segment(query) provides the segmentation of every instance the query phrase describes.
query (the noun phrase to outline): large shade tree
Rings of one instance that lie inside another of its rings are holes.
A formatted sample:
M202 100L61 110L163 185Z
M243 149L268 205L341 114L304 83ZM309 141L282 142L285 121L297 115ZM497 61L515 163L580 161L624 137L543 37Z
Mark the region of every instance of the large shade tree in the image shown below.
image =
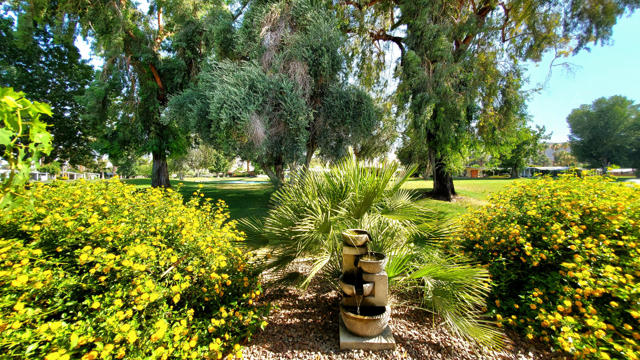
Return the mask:
M188 119L189 126L205 140L257 164L268 174L274 183L282 183L286 166L293 164L309 164L314 154L319 153L325 158L336 159L344 155L348 146L364 142L381 122L381 112L371 97L364 91L348 84L344 74L345 60L340 51L344 41L334 14L326 2L306 0L284 0L280 1L250 1L237 24L228 31L234 33L226 61L215 55L209 57L209 64L200 75L197 85L172 100L168 117Z
M172 99L169 116L186 120L190 123L190 127L206 142L228 154L233 154L259 165L276 185L282 184L287 163L301 162L303 158L309 120L308 109L291 80L280 74L267 74L256 64L252 62L235 63L230 61L213 61L205 67L199 79L198 84L181 95Z
M586 162L592 166L602 168L605 173L608 167L613 164L624 166L632 166L637 163L634 159L637 145L637 131L640 127L640 105L636 104L631 100L622 96L613 96L608 98L599 98L589 105L582 105L570 113L567 119L570 129L571 152L576 156L579 161Z
M88 121L104 122L103 131L100 137L99 148L108 154L117 162L121 159L131 158L132 154L151 153L153 158L152 186L170 186L167 165L167 156L184 152L188 144L185 132L175 123L161 116L171 95L185 88L199 71L204 54L214 47L223 52L225 48L225 29L233 16L223 0L205 2L185 0L171 1L150 1L146 10L135 1L66 0L62 1L28 1L14 2L14 7L32 15L33 20L55 19L57 30L72 36L79 30L84 37L91 39L94 52L104 59L104 68L85 95Z
M94 70L80 55L74 44L73 37L54 34L55 28L54 19L36 24L30 14L19 11L10 16L0 16L0 81L0 86L11 87L17 90L26 92L32 100L51 104L52 116L46 119L51 126L48 130L53 134L52 150L46 157L46 163L56 159L69 162L73 165L90 163L94 156L90 141L95 134L95 125L81 119L82 107L77 97L82 96L93 78Z
M556 56L566 56L586 48L590 44L607 43L617 18L626 12L635 10L640 4L637 0L609 0L599 1L577 0L509 0L505 1L481 0L347 0L339 1L345 21L344 31L353 35L351 42L359 54L361 77L367 83L375 79L380 62L373 54L390 48L378 45L383 42L389 42L399 47L400 63L397 73L400 82L398 92L400 103L406 105L411 113L411 134L426 144L432 156L435 195L449 200L454 194L451 164L462 150L480 142L486 148L503 143L506 136L522 123L523 100L521 88L522 74L519 63L523 60L539 61L546 51L555 51Z

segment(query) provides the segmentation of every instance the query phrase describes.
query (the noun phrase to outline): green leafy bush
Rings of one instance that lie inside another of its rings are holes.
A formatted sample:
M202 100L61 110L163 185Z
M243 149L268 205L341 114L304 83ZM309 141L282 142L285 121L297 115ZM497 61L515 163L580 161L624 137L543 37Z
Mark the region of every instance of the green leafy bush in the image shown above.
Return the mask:
M492 312L506 325L518 330L530 339L538 339L575 356L606 359L610 357L632 359L638 359L640 335L640 284L640 253L638 249L640 233L640 187L616 182L600 177L577 177L565 176L555 180L547 178L519 183L492 198L489 205L469 216L463 223L460 238L466 251L487 265L494 281Z
M52 162L47 164L45 164L38 166L38 171L48 173L53 175L57 175L60 174L61 170L61 166L59 162L55 161Z
M18 207L4 214L0 221L0 351L5 358L84 359L138 359L145 358L202 359L241 356L241 343L260 327L264 327L267 306L254 303L261 293L256 274L248 262L250 258L236 245L243 241L242 234L235 229L235 222L229 220L224 202L213 204L197 195L184 205L181 195L171 190L139 189L116 181L80 182L55 182L50 185L35 183L28 194L34 205L30 208Z
M51 141L51 134L46 130L47 124L39 120L42 114L51 116L51 110L48 104L28 101L23 92L16 92L11 88L0 88L0 157L8 163L9 174L4 178L0 178L0 209L15 206L22 200L21 191L29 179L30 168L32 164L38 160L42 154L49 154L52 148Z

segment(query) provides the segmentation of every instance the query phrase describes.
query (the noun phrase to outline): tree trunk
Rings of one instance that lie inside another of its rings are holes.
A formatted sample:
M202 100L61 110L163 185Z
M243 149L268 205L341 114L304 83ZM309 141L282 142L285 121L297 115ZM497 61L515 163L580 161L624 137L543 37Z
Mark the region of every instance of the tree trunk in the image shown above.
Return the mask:
M284 183L284 168L283 164L279 164L274 166L275 170L275 174L280 184Z
M608 167L610 166L610 162L606 159L603 159L601 162L602 175L606 175L608 172Z
M312 144L308 143L306 147L306 153L305 164L305 168L309 168L314 154L315 153L316 147Z
M258 164L269 178L271 182L275 187L279 187L282 183L282 180L278 176L277 172L273 172L275 171L269 166L263 163Z
M512 167L511 174L511 178L515 178L513 179L519 178L519 173L518 168L514 167Z
M456 194L451 174L447 170L445 164L442 158L436 158L435 162L433 179L434 185L432 192L433 197L447 201L451 201L453 196Z
M432 175L429 170L430 170L428 166L427 167L426 166L422 172L421 170L420 176L421 176L423 180L429 180L429 177Z
M168 170L167 159L166 154L162 151L152 153L153 158L152 169L152 179L151 183L152 187L171 187Z

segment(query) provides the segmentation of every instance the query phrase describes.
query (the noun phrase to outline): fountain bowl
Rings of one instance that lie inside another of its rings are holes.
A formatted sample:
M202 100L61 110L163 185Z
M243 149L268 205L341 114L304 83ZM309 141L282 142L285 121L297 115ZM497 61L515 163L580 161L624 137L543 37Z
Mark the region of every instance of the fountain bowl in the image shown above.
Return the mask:
M384 271L386 265L387 259L385 254L375 252L371 252L360 256L358 262L358 266L363 272L371 274L376 274ZM371 257L374 259L367 259Z
M343 242L346 245L354 247L359 247L365 245L368 240L369 242L370 235L368 231L361 229L347 229L342 232L342 236Z
M389 306L361 306L360 309L361 315L357 314L356 307L350 306L345 306L341 304L340 307L340 315L345 326L349 331L358 336L365 337L374 337L380 335L385 329L388 323L391 311Z
M339 283L340 287L344 293L348 296L356 296L356 288L355 283L349 283L350 280L356 280L354 279L349 279L349 276L345 277L346 274L342 274L339 279ZM372 294L374 287L374 283L370 282L363 282L363 292L362 296L368 296Z

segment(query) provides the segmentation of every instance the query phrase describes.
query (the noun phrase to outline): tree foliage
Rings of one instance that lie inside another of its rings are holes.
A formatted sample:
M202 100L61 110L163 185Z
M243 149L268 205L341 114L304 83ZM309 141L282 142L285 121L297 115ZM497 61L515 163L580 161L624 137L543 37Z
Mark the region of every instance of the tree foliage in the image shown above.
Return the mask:
M352 144L354 153L359 160L370 160L376 158L385 156L389 151L396 140L399 136L396 118L391 110L391 102L385 102L381 108L382 110L380 118L373 126L373 130L368 129L369 135Z
M59 159L75 165L88 163L93 157L91 141L95 131L95 124L89 123L80 116L83 109L76 97L82 96L94 75L94 70L80 55L71 39L55 35L52 21L34 24L29 15L18 12L18 27L13 17L0 15L0 86L11 86L17 90L26 92L32 100L49 103L52 111L51 117L46 120L51 126L49 130L53 136L52 150L47 157L48 161ZM30 20L31 24L24 24Z
M225 174L229 169L231 165L231 161L221 152L214 150L212 161L208 169L210 172L216 174L218 177L221 173Z
M412 136L425 143L433 157L434 193L448 199L455 193L451 176L451 164L455 159L455 155L465 148L480 143L485 147L502 144L504 136L522 124L524 98L521 90L522 76L520 61L525 60L539 61L545 52L554 50L557 56L566 56L584 49L591 43L607 43L617 18L627 10L633 11L640 5L639 1L611 0L600 2L577 0L568 2L559 0L493 1L433 1L429 0L369 1L358 0L340 2L345 24L345 31L353 35L351 48L359 55L360 79L370 82L381 72L379 57L370 55L390 48L377 45L382 42L391 42L398 46L401 54L397 74L400 81L398 92L399 104L405 104L411 113Z
M215 45L223 47L215 35L222 33L231 16L224 0L210 2L174 1L167 2L151 1L146 12L133 1L105 2L93 0L68 0L56 2L12 2L15 8L30 16L30 20L40 22L44 19L56 19L56 31L73 38L79 28L82 35L92 40L93 51L104 59L103 69L84 97L87 110L86 121L104 123L103 131L100 135L99 149L107 153L117 162L138 154L149 153L153 155L152 186L170 186L166 162L167 156L184 152L188 145L185 132L174 122L161 116L170 96L184 89L199 71L201 62Z
M574 167L578 166L578 162L575 156L571 154L571 153L567 151L562 150L554 153L554 158L553 165L558 166L570 166Z
M172 100L172 116L185 116L202 139L228 154L234 154L260 165L275 183L282 181L286 164L302 160L304 156L305 142L308 135L307 128L309 121L308 109L292 81L281 74L267 74L257 64L249 62L240 63L211 60L204 69L196 86Z
M0 179L0 209L4 209L14 207L22 200L24 187L28 180L32 164L36 163L42 156L48 154L51 150L51 134L46 130L47 124L40 120L41 114L51 116L51 107L47 104L29 101L22 92L16 92L11 88L0 88L0 138L1 159L8 163L8 172L5 177Z
M545 127L537 127L533 129L526 126L523 126L517 130L509 147L509 150L499 155L500 167L511 169L511 174L512 178L518 178L521 170L539 153L543 150L544 145L541 141L550 137L545 132Z
M632 166L634 162L634 151L637 152L637 130L640 126L640 105L636 104L631 100L621 96L611 96L613 97L596 99L591 105L582 105L571 112L567 118L571 133L569 137L571 145L571 150L578 160L589 164L594 167L601 167L605 172L607 167L613 164L624 166Z
M276 184L283 182L285 166L303 163L307 166L318 149L323 157L333 160L345 154L347 146L364 142L381 120L381 112L367 92L348 85L342 73L346 62L340 51L344 39L331 9L320 2L306 0L250 1L233 38L233 53L225 60L216 55L211 56L198 80L198 84L171 100L170 118L186 118L190 128L215 147L258 164Z

